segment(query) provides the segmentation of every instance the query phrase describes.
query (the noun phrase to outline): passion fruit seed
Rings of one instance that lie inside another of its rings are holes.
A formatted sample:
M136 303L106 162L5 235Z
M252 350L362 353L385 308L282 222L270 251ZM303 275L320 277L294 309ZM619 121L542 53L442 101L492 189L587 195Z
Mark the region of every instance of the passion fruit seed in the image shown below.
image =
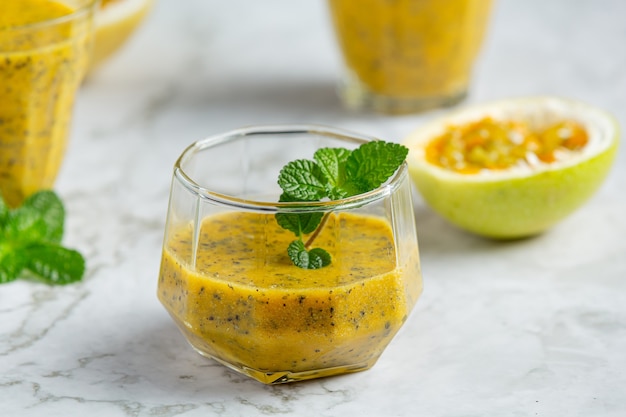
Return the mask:
M446 169L465 174L474 174L484 170L504 170L517 165L533 166L539 163L550 163L567 158L572 152L579 151L588 143L588 134L581 124L568 120L559 122L542 131L533 131L526 123L519 121L497 121L490 117L486 117L477 121L460 125L450 125L442 134L431 141L426 148L426 157L428 162Z

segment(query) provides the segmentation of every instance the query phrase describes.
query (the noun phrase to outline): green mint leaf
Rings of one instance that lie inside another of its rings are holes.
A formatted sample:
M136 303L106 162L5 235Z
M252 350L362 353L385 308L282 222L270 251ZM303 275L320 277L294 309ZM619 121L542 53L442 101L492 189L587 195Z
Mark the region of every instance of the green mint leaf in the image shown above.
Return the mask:
M312 161L302 159L290 162L280 171L278 183L285 193L300 201L316 201L326 196L325 179L318 165Z
M292 232L298 237L313 232L320 223L324 213L318 212L311 212L309 213L276 213L275 217L278 224L283 228ZM283 193L278 201L283 202L292 202L299 201L285 193Z
M342 148L323 148L316 151L314 157L326 179L326 193L331 200L337 200L355 195L360 193L360 187L356 187L352 184L347 182L346 173L346 163L351 153L349 150Z
M318 201L326 197L335 200L356 195L376 189L391 177L404 161L408 153L408 149L402 145L380 141L366 142L353 151L341 148L321 148L314 153L314 161L301 159L288 163L280 172L278 182L283 191L280 201L300 201L305 202ZM276 220L280 226L292 232L300 238L290 244L287 251L290 258L296 266L308 269L316 269L330 264L331 258L328 252L320 248L308 250L302 240L303 234L313 233L309 239L307 246L316 238L325 223L323 213L276 213Z
M398 168L406 158L409 149L399 144L380 141L372 141L362 145L351 153L346 162L346 172L347 182L355 189L361 193L373 190L383 184Z
M315 152L314 157L327 182L326 188L330 198L335 199L342 198L343 196L335 191L344 183L346 178L345 169L346 162L352 151L342 148L322 148Z
M283 228L292 232L297 236L301 236L304 234L308 234L314 231L320 223L324 213L318 212L312 212L310 213L277 213L275 216L277 223Z
M316 269L321 268L330 264L331 262L331 257L329 253L325 250L321 248L314 248L308 251L309 255L309 269ZM314 268L311 267L313 264Z
M300 219L298 214L284 213L276 213L275 218L277 222L282 228L292 232L297 236L301 236L301 230Z
M67 284L81 279L85 270L85 260L77 251L65 248L60 245L63 233L65 212L61 201L53 191L40 191L27 198L19 208L9 210L0 196L0 283L8 282L16 279L24 269L28 269L49 284Z
M47 234L47 226L40 214L35 208L26 206L12 210L9 215L5 228L5 237L7 240L23 242L36 242L44 239Z
M6 283L14 280L18 278L20 273L22 272L26 264L26 260L21 251L16 249L5 243L0 244L0 283Z
M331 255L323 249L319 248L315 248L307 251L302 240L294 240L289 246L287 251L290 258L295 265L304 269L318 269L328 265L331 263Z
M62 202L54 192L46 190L35 193L26 199L22 205L21 209L31 208L37 211L45 224L45 231L43 231L43 238L47 241L55 243L59 243L63 235L65 212Z
M50 243L41 243L28 246L25 250L27 257L26 268L42 278L46 282L50 284L59 284L63 285L77 281L81 279L85 270L85 261L81 254L74 250Z
M301 254L307 252L304 243L300 238L291 242L288 247L287 250L288 255L294 264L299 267L307 269L306 266L301 266ZM304 261L308 264L308 256L304 255L307 257Z
M302 234L307 234L311 233L316 230L322 219L324 215L322 212L312 212L308 213L298 213L299 221L301 226L301 230Z
M34 194L27 198L19 208L10 211L5 226L5 234L6 238L23 242L44 242L59 243L62 237L65 212L62 204L59 198L51 191L42 191Z
M332 190L332 194L334 195L333 199L340 199L349 197L357 195L367 191L367 184L365 184L361 181L351 180L344 183L340 186Z

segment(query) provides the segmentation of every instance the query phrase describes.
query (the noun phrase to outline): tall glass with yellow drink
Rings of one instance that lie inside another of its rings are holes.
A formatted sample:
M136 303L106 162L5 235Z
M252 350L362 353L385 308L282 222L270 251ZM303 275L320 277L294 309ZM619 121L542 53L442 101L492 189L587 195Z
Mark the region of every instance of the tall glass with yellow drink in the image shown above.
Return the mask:
M62 162L68 137L75 95L87 67L89 57L93 16L98 4L98 0L3 0L0 10L0 191L9 205L16 206L26 197L38 190L52 187Z
M385 113L406 113L455 104L466 96L470 82L473 65L483 41L493 0L329 0L330 11L345 65L345 72L341 87L341 97L348 107L359 109L371 109Z

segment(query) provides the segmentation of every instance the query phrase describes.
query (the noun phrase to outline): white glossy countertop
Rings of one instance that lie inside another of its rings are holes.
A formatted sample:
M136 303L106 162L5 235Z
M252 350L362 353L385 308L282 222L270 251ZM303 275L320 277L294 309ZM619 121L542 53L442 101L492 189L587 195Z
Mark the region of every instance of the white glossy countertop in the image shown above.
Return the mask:
M86 81L79 96L71 144L56 188L68 208L65 244L83 251L89 266L83 283L60 288L21 280L0 286L0 416L146 416L389 416L496 417L557 416L626 417L626 149L621 148L615 166L603 187L585 206L549 232L536 238L508 243L494 243L461 232L441 220L417 198L416 212L425 289L411 317L371 371L291 385L266 386L234 373L192 351L156 298L156 286L172 165L180 152L192 141L244 125L288 122L321 123L398 141L435 113L397 117L353 114L342 110L334 91L340 63L323 1L160 0L142 29L120 53ZM488 39L479 62L469 103L520 95L553 94L586 101L611 111L626 127L626 3L621 0L500 0L497 5Z

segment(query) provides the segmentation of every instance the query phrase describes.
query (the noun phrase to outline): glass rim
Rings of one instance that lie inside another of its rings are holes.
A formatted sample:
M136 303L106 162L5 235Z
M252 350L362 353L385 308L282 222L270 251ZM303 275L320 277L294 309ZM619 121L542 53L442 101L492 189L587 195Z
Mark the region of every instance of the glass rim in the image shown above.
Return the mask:
M174 164L174 179L179 181L186 189L201 199L229 207L253 211L276 212L316 212L359 207L371 202L379 200L390 195L397 187L401 179L407 175L408 170L407 161L403 162L393 175L383 184L375 189L358 195L336 200L304 202L270 202L238 197L214 191L199 184L185 172L183 165L200 151L226 142L230 140L247 136L293 134L308 134L328 137L355 143L359 145L374 140L381 140L375 137L368 136L337 128L320 125L306 124L276 124L272 125L255 125L232 130L194 142L184 150Z
M66 23L81 17L96 6L100 5L100 0L84 0L83 3L71 12L65 15L41 21L17 25L11 25L4 27L0 27L0 32L21 31L37 30L42 28L54 26L60 24Z

